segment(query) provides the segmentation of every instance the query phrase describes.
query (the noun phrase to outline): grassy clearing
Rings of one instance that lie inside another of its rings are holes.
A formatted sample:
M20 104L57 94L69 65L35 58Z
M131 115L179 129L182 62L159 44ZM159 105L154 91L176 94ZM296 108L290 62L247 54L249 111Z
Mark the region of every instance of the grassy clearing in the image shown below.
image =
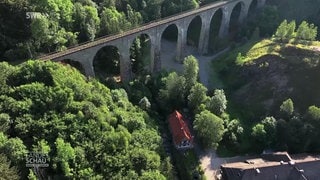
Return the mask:
M225 53L220 55L216 60L212 61L210 75L211 78L209 80L210 87L215 88L223 88L223 89L227 87L235 81L236 79L233 78L228 72L236 71L237 67L235 63L238 55L239 53L244 54L245 54L258 42L260 42L257 40L252 40L245 44L226 52Z
M242 65L245 63L247 63L254 60L266 55L279 55L279 52L281 48L281 45L273 41L268 39L265 39L261 41L252 46L245 54L243 54L244 56L240 58L237 56L236 60L236 64L238 65Z
M320 41L313 41L311 45L313 46L317 46L320 47Z
M252 47L253 46L260 41L249 41L249 42L243 45L229 51L222 55L215 61L213 61L214 69L218 71L217 72L221 71L225 66L231 63L233 64L237 58L238 54L241 53L242 55L247 54L247 53Z
M310 43L304 44L299 43L297 44L293 41L295 40L290 40L289 43L279 43L272 39L263 39L263 40L256 42L258 41L252 41L241 47L235 49L230 52L229 52L224 56L220 58L221 60L226 61L235 61L235 64L241 66L247 63L251 63L251 62L260 58L266 55L274 55L279 56L284 58L285 54L286 55L284 50L290 48L294 48L296 49L310 51L308 50L314 51L314 47L319 47L319 52L320 50L320 42L318 41L308 42ZM226 64L224 63L215 63L214 66L218 68L214 68L219 71L219 67L221 69Z
M289 43L281 43L274 41L276 40L269 39L265 39L261 41L252 46L246 53L247 54L241 54L241 57L239 57L239 54L237 55L236 62L237 65L242 65L246 63L249 63L260 58L261 57L267 55L274 55L279 56L286 59L285 55L290 55L290 53L285 53L287 49L295 49L301 51L310 51L314 52L314 48L318 46L320 50L320 42L318 41L308 42L305 44L298 43L297 45L294 40L290 40Z

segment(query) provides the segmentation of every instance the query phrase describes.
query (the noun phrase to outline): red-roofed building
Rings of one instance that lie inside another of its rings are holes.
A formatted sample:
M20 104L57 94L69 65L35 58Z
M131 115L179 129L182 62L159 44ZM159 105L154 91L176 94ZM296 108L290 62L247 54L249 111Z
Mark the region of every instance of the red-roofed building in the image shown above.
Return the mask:
M170 113L169 119L168 119L171 132L173 137L173 141L176 148L179 149L184 149L193 148L193 137L191 134L187 124L186 123L183 117L178 111L174 111L171 115Z

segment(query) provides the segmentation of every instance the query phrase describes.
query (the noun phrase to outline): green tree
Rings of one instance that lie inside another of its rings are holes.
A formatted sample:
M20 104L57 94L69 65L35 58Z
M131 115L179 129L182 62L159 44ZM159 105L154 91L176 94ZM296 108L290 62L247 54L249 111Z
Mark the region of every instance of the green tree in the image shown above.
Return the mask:
M132 66L132 72L137 74L141 74L143 72L145 64L144 63L142 60L143 59L142 48L142 42L143 40L139 38L135 38L135 39L131 47L130 46L130 51Z
M142 1L136 1L139 2L139 9L144 21L147 22L158 19L162 17L161 10L162 4L164 0L146 0Z
M9 138L1 132L0 133L0 152L5 154L14 165L21 165L21 163L24 159L27 152L27 148L26 147L23 143L21 139L17 137L15 138Z
M201 104L205 103L208 97L206 96L207 90L207 88L200 83L198 83L196 82L194 86L192 86L190 93L188 97L188 102L189 108L191 108L195 113L198 110Z
M37 178L33 171L34 170L29 169L28 180L37 180Z
M310 106L307 111L306 115L308 119L315 121L319 121L320 119L320 108L319 108L315 106Z
M278 27L276 31L275 36L281 40L282 41L286 38L288 30L288 24L287 20L284 20Z
M297 30L296 36L297 40L301 39L299 40L314 41L316 39L317 35L317 27L312 24L307 23L309 22L303 21L302 21Z
M72 17L74 10L74 5L72 1L73 0L32 0L32 5L35 6L35 9L37 12L46 13L49 15L51 21L53 21L57 22L63 27L67 28L68 30L71 28L71 24L73 20Z
M225 143L230 145L232 147L238 148L239 146L239 142L244 131L244 129L241 125L240 121L238 119L234 119L227 123L226 132L224 133L224 137L223 139Z
M50 24L48 19L46 18L39 18L34 20L33 19L31 26L31 30L32 36L34 39L35 46L38 48L43 44L48 42L49 40L49 36L50 32L49 28Z
M220 115L226 110L227 106L227 100L223 89L217 89L214 91L214 95L208 100L207 105L208 110L215 114Z
M190 91L192 86L197 82L199 70L199 67L197 59L193 56L189 56L185 58L183 64L183 75L185 79L186 83L186 91L188 95Z
M177 107L182 104L183 104L185 95L185 85L186 81L184 77L183 76L179 76L176 72L172 72L166 77L162 79L162 80L165 85L166 86L162 89L160 89L159 95L162 100L163 106L168 108L168 104L170 106Z
M6 155L2 154L0 154L0 171L1 179L5 179L16 180L20 179L17 168L13 166L11 166L11 164L9 160L7 159Z
M306 40L308 36L308 31L309 27L307 26L309 26L307 22L306 21L302 21L297 30L297 34L296 37L297 39Z
M262 122L261 122L264 127L264 129L267 135L265 144L270 147L271 145L275 143L277 131L276 133L276 127L277 123L275 118L271 116L272 117L267 117L262 120Z
M166 157L162 162L162 171L164 176L168 179L174 179L175 175L174 168L170 161L170 157Z
M143 20L141 14L139 12L135 12L129 4L127 6L127 18L130 23L131 23L131 27L136 27L140 25L141 23L142 25Z
M43 17L41 18L35 19L31 24L31 31L35 48L38 49L49 52L53 50L54 51L58 50L60 51L66 48L66 46L73 45L77 43L76 39L77 37L77 33L73 33L69 31L66 31L64 27L59 27L58 23L49 19Z
M75 154L74 150L69 143L64 142L64 140L60 138L57 138L55 143L57 150L57 155L55 160L53 161L57 162L55 163L60 162L61 168L65 176L71 176L72 174L72 169L70 169L69 161L74 159L75 158Z
M195 120L193 124L194 128L195 129L199 139L201 140L202 144L206 147L210 147L217 148L219 143L222 139L222 137L224 133L224 129L223 120L209 111L205 110L195 116Z
M0 71L4 73L1 73L0 76L0 94L7 94L10 89L10 87L7 83L8 76L14 72L16 72L17 68L8 64L7 62L3 62L1 63L0 64Z
M310 24L309 27L309 35L307 40L311 41L315 41L316 40L318 31L317 32L318 28L318 27L313 24Z
M30 29L30 21L26 17L26 10L28 10L30 6L30 0L2 0L0 4L0 13L1 11L0 20L0 32L1 36L0 51L0 58L3 59L4 57L9 61L13 61L19 58L23 58L28 57L27 51L25 51L20 47L18 50L19 44L25 44L31 36ZM12 51L12 57L8 55Z
M163 11L163 16L167 16L172 15L176 13L181 13L179 12L184 11L194 9L199 7L199 1L195 0L173 0L169 1L171 0L166 0L163 2L162 13Z
M254 139L259 145L255 147L258 149L261 150L265 147L267 139L267 131L266 133L265 128L263 124L259 123L254 126L253 126L251 134Z
M49 154L51 150L51 148L46 140L43 139L39 141L36 143L38 144L33 146L33 151L36 152L41 152L47 154Z
M308 138L305 143L306 143L306 147L308 151L314 151L314 150L318 151L320 148L319 138L320 136L319 127L320 129L320 108L315 106L310 106L307 111L304 118L304 122L307 130L306 138L307 136Z
M100 0L100 1L99 4L100 2L100 7L116 7L116 0Z
M74 17L75 21L74 24L76 30L79 31L79 40L80 38L83 42L84 41L88 40L93 41L96 35L99 31L100 23L100 19L98 15L98 12L96 8L91 6L83 6L79 3L75 3L74 7L75 7Z
M144 172L143 172L142 176L139 177L139 179L144 180L164 180L167 178L165 177L158 171L146 171Z
M287 26L287 32L285 36L289 41L290 39L295 37L296 22L294 20L287 24L288 28Z
M293 102L290 98L286 100L281 104L280 108L280 112L284 114L286 116L291 116L293 114L294 110L294 106Z
M145 110L149 110L151 106L151 104L147 97L143 97L139 102L140 107Z
M280 21L280 17L279 12L276 6L270 6L266 5L261 11L261 13L259 13L256 21L260 31L260 35L265 36L269 36L273 34L279 25Z
M297 116L292 116L294 117L291 117L287 125L288 126L282 127L285 128L287 132L288 130L288 135L286 141L285 139L285 144L286 142L288 146L288 150L294 152L306 152L308 145L306 145L312 141L305 141L310 138L307 135L308 128L308 124L305 123L301 117ZM285 129L280 129L283 130Z
M112 34L127 30L131 27L131 23L127 20L125 14L123 13L118 12L115 7L111 7L109 8L104 8L100 15L101 19L100 32L101 35Z
M147 149L151 151L155 151L159 150L161 143L161 138L158 134L158 132L152 129L150 129L144 128L146 129L137 130L132 133L131 143L135 145L137 147Z
M32 33L33 40L37 42L37 40L43 38L42 43L36 45L36 49L45 52L56 51L60 51L64 49L68 46L76 44L77 33L72 32L72 28L74 8L73 2L70 0L33 0L31 2L34 11L42 13L47 15L39 19L35 19L36 22L41 21L41 23L31 23L31 29L38 29L38 31L33 30ZM39 37L38 38L38 34L43 36Z
M153 170L155 170L159 168L160 166L160 157L155 152L142 149L133 149L131 152L131 161L133 169L135 169L136 172L141 175L144 171Z
M8 114L2 113L0 115L0 132L2 132L6 133L7 131L10 127L10 120L11 122L10 117Z

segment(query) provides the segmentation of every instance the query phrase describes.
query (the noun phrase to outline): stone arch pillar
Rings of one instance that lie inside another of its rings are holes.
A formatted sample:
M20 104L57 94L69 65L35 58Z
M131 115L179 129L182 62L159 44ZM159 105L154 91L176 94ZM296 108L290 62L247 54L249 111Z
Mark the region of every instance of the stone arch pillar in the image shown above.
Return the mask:
M154 36L151 39L151 61L152 59L153 63L151 63L152 68L151 72L157 72L161 70L161 41L162 35L161 31L157 28L156 29L152 36Z
M155 43L155 40L152 40L155 38L151 38L151 42L150 53L150 64L149 66L151 74L153 71L154 73L155 63L155 50L156 52L155 48L156 50L155 45L156 47Z
M95 77L95 74L93 66L93 61L94 57L93 55L92 59L85 61L81 61L83 62L78 61L82 66L84 68L86 76L89 77Z
M202 55L208 53L209 38L210 29L211 19L213 15L213 13L209 11L204 13L200 15L202 23L202 25L199 40L198 49L198 53Z
M229 5L226 6L222 8L223 15L220 27L219 33L219 37L221 38L225 38L228 34L229 26L232 10L231 6Z
M266 3L266 0L258 0L257 3L257 7L259 8L263 7Z
M124 38L120 44L119 43L118 49L120 56L120 71L121 81L126 82L130 81L132 78L131 64L130 59L130 47L131 45L129 40Z
M191 21L189 20L182 20L182 22L177 24L178 31L177 46L177 50L176 59L177 61L182 62L185 55L185 50L187 43L187 35L188 25L189 25Z
M250 1L240 2L241 4L241 10L239 20L240 25L242 23L243 23L247 16L249 11L249 8L251 4L252 0L248 0Z

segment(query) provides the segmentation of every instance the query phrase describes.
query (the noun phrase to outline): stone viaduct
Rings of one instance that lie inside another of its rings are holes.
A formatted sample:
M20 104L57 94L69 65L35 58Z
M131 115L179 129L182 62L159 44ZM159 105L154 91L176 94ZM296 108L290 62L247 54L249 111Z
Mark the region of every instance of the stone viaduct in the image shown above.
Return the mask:
M46 55L38 58L44 60L48 60L61 61L67 59L75 61L80 63L85 71L85 74L94 78L95 74L93 64L94 57L100 49L106 46L112 46L117 47L120 55L120 76L123 81L127 81L131 79L132 75L130 57L130 48L135 38L145 33L150 38L151 44L150 50L151 54L150 71L153 72L158 71L161 67L160 55L161 49L161 41L162 35L166 28L172 24L176 26L178 30L177 46L176 55L176 59L181 60L184 56L184 50L187 43L187 30L192 20L198 16L201 18L201 29L198 47L198 51L201 55L207 53L209 41L210 24L212 18L218 10L222 9L222 17L219 32L219 37L224 37L228 35L231 16L231 14L236 6L240 4L241 6L240 16L238 18L238 23L240 23L247 17L251 3L256 2L256 8L262 7L265 4L266 0L227 0L225 1L220 1L201 7L197 9L181 13L181 14L156 21L134 29L113 36L103 37L91 42L85 43L81 45L67 49L67 50Z

